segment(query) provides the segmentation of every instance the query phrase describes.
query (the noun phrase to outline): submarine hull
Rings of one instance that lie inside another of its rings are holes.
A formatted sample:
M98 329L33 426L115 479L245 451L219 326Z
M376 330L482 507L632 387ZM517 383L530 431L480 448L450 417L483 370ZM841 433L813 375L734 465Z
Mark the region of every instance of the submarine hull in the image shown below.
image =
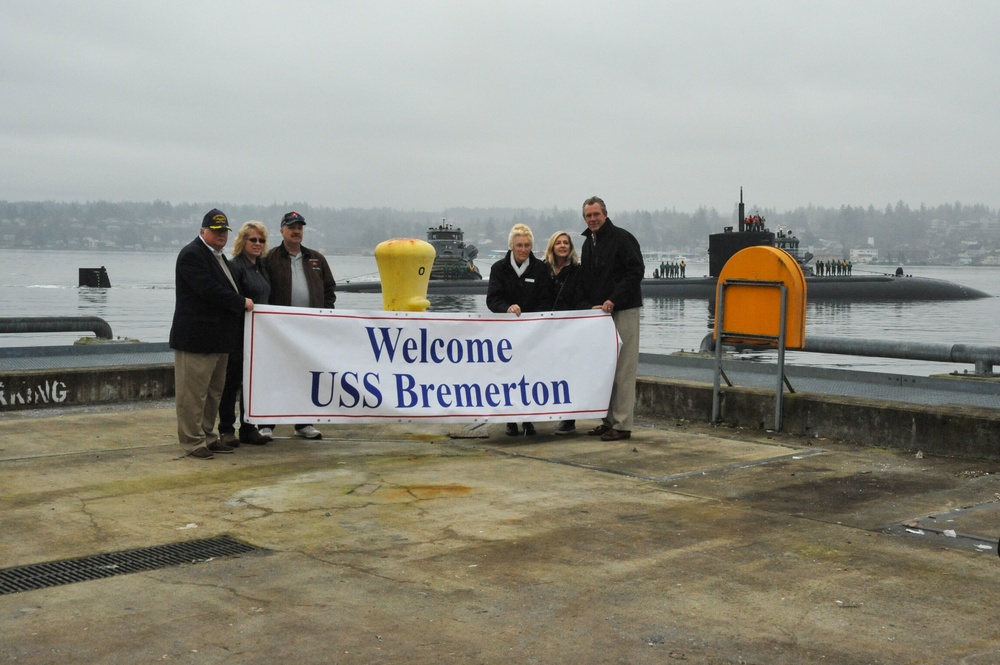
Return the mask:
M806 277L807 301L896 302L966 300L991 297L988 293L943 280L918 277L867 275L863 276L840 276ZM716 278L704 277L700 278L644 279L641 286L644 297L661 298L715 300ZM489 280L430 280L427 293L445 295L485 295ZM346 292L381 293L381 287L378 281L339 283L336 290Z

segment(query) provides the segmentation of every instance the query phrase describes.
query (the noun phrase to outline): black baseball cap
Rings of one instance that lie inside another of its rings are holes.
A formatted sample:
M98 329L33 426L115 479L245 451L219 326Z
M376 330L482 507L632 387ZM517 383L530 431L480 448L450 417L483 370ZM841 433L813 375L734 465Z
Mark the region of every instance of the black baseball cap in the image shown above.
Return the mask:
M304 225L306 224L304 217L298 213L293 211L285 214L282 219L280 226L283 227L298 223Z
M231 231L231 227L229 226L227 216L219 209L213 208L203 217L202 228L208 228L214 231Z

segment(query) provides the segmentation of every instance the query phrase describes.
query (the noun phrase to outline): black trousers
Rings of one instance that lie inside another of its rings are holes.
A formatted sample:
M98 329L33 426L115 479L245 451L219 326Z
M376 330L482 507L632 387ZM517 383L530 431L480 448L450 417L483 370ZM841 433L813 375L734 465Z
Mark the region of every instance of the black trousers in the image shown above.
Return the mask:
M243 425L244 411L244 406L242 398L242 366L243 356L242 351L230 354L227 367L225 385L219 402L219 434L234 434L236 421L236 405L239 401L239 420L242 429L253 427L249 425Z

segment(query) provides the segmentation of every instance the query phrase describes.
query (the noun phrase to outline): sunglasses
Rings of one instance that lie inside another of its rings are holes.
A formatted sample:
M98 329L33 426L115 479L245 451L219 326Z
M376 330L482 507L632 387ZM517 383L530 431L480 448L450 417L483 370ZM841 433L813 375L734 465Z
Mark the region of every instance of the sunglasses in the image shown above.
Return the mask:
M262 238L258 238L250 237L251 238L247 238L247 242L256 243L264 243L267 241L266 240Z

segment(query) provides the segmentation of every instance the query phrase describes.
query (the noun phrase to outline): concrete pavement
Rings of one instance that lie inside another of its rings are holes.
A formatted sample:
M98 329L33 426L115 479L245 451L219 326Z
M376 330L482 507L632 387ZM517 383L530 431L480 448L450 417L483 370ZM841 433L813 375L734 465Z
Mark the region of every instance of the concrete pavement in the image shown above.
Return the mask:
M180 457L171 402L23 411L0 414L0 569L228 534L260 548L262 552L0 596L0 662L25 663L445 663L962 663L976 665L1000 662L1000 634L992 601L1000 573L996 547L1000 529L1000 462L945 458L675 420L643 420L630 441L608 444L582 434L592 423L580 422L577 437L552 436L553 424L541 424L537 438L505 437L502 424L490 426L487 439L451 439L452 425L320 426L326 437L318 443L291 438L291 426L278 427L279 441L202 461Z

